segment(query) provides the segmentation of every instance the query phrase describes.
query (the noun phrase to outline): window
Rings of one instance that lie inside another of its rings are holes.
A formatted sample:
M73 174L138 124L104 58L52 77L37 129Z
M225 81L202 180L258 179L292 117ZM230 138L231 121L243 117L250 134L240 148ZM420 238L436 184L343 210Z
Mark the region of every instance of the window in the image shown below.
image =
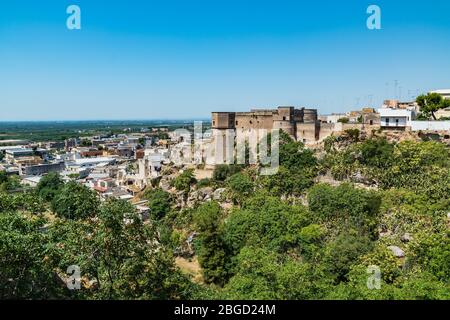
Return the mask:
M373 120L370 120L370 125L373 125Z
M283 121L287 120L286 119L286 117L283 117Z
M238 121L236 121L235 124L238 125Z
M213 121L213 126L215 126L215 121Z

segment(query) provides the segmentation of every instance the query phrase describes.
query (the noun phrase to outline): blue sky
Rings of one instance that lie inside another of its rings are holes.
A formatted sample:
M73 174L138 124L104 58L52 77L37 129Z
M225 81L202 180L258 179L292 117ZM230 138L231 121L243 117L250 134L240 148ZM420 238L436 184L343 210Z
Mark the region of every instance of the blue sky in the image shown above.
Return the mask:
M208 118L211 111L243 111L256 107L266 108L281 105L291 105L317 108L323 113L346 111L368 105L378 106L384 98L400 96L405 100L419 92L450 87L450 2L446 0L420 1L369 1L357 0L335 1L256 1L234 0L110 1L16 0L0 2L0 120L169 119ZM372 3L382 8L382 30L371 31L366 28L366 9ZM66 8L72 4L80 5L82 30L66 29Z

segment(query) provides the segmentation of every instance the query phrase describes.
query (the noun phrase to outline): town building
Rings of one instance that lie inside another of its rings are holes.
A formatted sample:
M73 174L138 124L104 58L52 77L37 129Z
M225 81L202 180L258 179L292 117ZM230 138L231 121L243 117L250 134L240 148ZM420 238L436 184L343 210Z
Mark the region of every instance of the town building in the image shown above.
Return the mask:
M212 130L214 139L225 141L230 134L230 130L240 133L250 132L254 129L264 129L268 131L275 129L281 129L287 133L295 140L308 144L313 144L324 139L330 135L339 133L349 129L370 130L380 128L379 114L373 108L366 108L361 111L350 114L327 117L319 117L316 109L307 109L305 108L297 109L293 107L278 107L278 109L271 109L261 110L255 109L248 112L212 112ZM349 124L339 122L339 119L353 117Z
M435 93L439 94L445 98L446 99L450 99L450 89L445 89L441 90L436 90L429 92L431 93Z
M291 106L285 107L278 107L278 109L254 109L249 112L212 112L212 127L213 131L235 130L248 131L262 129L266 130L281 129L297 140L305 142L317 141L319 137L320 123L316 109L304 109L306 108L297 109Z
M26 177L22 178L21 182L24 186L25 185L32 187L37 187L42 177L40 176L29 176L31 177Z
M406 130L410 121L412 121L414 115L411 110L403 109L381 108L377 111L380 115L380 125L382 129Z
M7 162L11 163L15 163L21 159L26 162L27 161L36 164L36 161L42 160L46 159L48 153L47 150L38 148L35 149L31 148L12 148L10 149L6 149L5 152L5 158Z
M22 147L27 145L30 144L30 141L26 140L19 140L15 139L17 140L0 140L0 146L20 146Z
M338 123L339 121L339 120L347 118L347 114L343 113L332 113L334 114L326 115L321 115L318 117L321 122L324 123Z
M65 168L65 163L63 162L57 162L55 163L49 163L33 165L21 165L19 166L20 170L20 174L26 176L37 176L46 174L50 172L62 172Z

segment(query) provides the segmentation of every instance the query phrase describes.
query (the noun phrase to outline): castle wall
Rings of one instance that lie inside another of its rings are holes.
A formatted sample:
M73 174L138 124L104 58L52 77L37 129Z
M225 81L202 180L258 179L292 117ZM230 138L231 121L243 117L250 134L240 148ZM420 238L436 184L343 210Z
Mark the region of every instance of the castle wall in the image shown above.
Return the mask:
M342 123L321 123L320 126L319 136L319 140L323 140L329 136L333 135L339 132L342 132Z
M303 123L297 122L296 125L296 135L297 141L299 141L305 143L312 143L318 140L319 136L320 128L320 123L316 121L316 122Z
M215 129L230 129L234 128L235 118L235 113L233 112L213 112L212 115L212 128Z
M286 121L274 121L273 124L273 129L280 129L284 131L289 135L294 138L296 138L296 133L295 124L294 122Z
M212 115L212 128L220 131L230 129L238 131L244 135L246 131L250 136L254 129L256 131L263 129L269 131L276 129L281 129L297 140L307 143L311 143L320 139L320 123L318 119L317 109L296 109L293 107L288 106L286 107L278 107L278 109L264 110L252 110L249 112L214 112ZM331 127L327 131L332 132Z
M237 129L262 129L271 130L273 127L274 116L273 112L266 111L264 112L256 112L236 113L235 120L235 124L234 124Z
M316 109L304 109L303 112L303 122L307 123L312 122L316 122L318 119L318 114Z

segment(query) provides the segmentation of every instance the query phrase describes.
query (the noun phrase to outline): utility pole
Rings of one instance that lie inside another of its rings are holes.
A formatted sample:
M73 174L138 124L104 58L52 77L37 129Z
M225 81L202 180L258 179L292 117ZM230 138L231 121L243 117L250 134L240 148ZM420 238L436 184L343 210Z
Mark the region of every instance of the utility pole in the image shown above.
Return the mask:
M394 80L394 95L395 99L398 99L397 91L398 85L398 80Z

